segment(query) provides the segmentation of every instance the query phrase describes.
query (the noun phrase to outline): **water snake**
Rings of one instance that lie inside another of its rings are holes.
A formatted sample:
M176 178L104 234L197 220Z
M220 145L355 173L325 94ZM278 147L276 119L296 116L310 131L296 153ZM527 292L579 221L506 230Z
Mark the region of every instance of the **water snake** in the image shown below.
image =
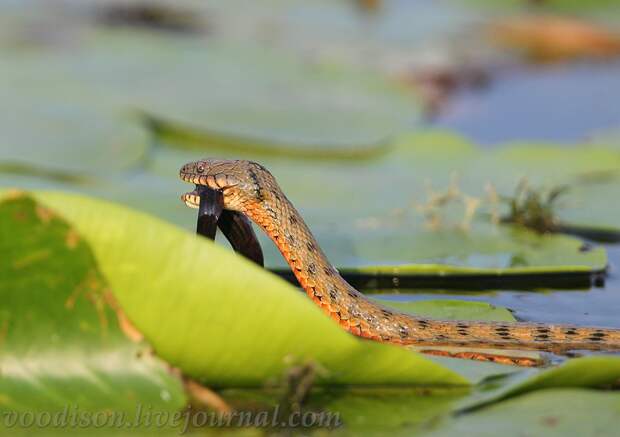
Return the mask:
M301 216L280 188L272 174L260 164L251 161L206 159L185 164L180 171L180 179L196 185L196 190L183 195L182 199L189 207L200 207L200 187L207 187L220 195L223 209L232 213L238 225L248 227L246 216L263 229L276 245L288 263L306 293L321 309L344 329L358 336L378 341L406 345L449 346L502 349L536 350L560 353L572 350L620 350L620 329L585 327L565 324L519 323L441 320L414 316L391 309L371 300L348 284L331 264Z

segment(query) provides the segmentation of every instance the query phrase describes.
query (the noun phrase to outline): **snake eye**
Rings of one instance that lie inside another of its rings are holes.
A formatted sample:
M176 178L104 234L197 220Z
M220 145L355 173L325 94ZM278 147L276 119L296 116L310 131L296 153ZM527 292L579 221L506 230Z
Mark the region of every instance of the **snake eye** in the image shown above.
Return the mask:
M199 165L197 168L197 172L199 173L203 173L205 169L205 166L203 165Z

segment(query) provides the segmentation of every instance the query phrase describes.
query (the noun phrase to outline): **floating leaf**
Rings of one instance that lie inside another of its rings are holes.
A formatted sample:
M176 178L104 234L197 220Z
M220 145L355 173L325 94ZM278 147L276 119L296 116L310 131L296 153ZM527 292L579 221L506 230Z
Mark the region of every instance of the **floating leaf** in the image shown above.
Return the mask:
M19 195L0 202L0 251L2 258L0 265L0 360L0 411L58 411L74 406L81 411L101 412L108 410L135 412L136 404L150 405L160 411L174 412L185 405L185 397L179 380L168 371L165 364L152 356L146 344L130 341L119 327L122 317L111 306L113 298L105 280L101 275L89 246L80 233L51 210L27 197Z
M434 318L446 318L454 320L478 320L514 322L516 321L510 312L504 308L494 306L484 302L467 302L455 300L431 300L410 302L404 301L398 301L391 299L379 299L382 304L394 307L413 314Z
M487 404L533 391L542 389L575 387L590 388L596 388L612 386L620 380L620 356L591 356L569 360L558 366L543 370L526 369L522 372L506 376L502 379L492 377L485 383L479 385L478 391L471 396L461 404L460 408L464 410L476 409Z
M536 392L514 399L509 400L469 414L460 415L442 423L432 431L423 435L433 437L458 435L463 436L490 437L499 435L510 436L536 435L555 436L577 435L586 437L591 436L617 436L617 424L620 417L620 394L616 393L571 389L554 389Z

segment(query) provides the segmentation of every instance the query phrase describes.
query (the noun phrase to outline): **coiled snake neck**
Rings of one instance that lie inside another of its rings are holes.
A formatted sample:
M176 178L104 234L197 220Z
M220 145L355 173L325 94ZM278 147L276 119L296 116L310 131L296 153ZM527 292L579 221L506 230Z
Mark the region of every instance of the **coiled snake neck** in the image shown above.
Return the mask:
M330 317L346 330L358 336L378 341L407 345L450 346L502 349L539 350L560 353L572 350L620 350L620 329L596 328L559 324L517 323L439 320L415 316L390 309L370 300L347 283L330 263L302 218L282 191L271 173L259 164L250 161L207 159L186 164L180 171L180 177L184 181L222 192L224 209L241 213L259 225L274 242L288 263L307 295ZM188 206L198 208L200 201L197 190L182 195L182 199Z

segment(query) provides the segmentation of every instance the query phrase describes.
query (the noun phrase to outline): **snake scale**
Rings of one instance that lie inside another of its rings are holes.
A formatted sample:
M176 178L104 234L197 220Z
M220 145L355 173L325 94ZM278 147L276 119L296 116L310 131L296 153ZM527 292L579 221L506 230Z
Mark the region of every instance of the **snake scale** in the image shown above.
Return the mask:
M378 341L406 345L446 346L501 349L536 350L561 353L573 350L620 350L620 329L584 327L565 324L517 323L442 320L419 317L393 310L371 300L348 284L330 263L301 216L284 194L271 173L261 165L252 161L207 159L185 164L180 171L180 179L196 185L196 190L183 195L182 199L188 206L196 208L200 205L199 187L204 186L223 194L223 209L234 211L250 219L263 229L274 242L288 263L307 295L330 317L346 330L358 336Z

